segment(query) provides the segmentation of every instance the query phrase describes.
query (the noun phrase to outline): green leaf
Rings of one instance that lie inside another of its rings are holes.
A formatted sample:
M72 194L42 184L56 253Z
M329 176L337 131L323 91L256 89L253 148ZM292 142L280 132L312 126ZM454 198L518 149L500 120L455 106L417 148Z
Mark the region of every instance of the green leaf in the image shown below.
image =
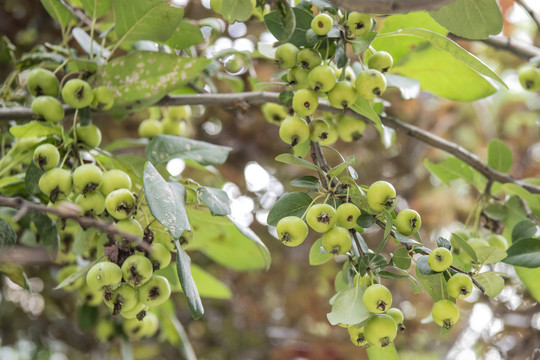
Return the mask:
M416 274L417 278L424 289L427 293L433 300L435 302L439 300L447 298L446 281L445 282L443 273L436 273L428 275L420 273L418 265L416 269Z
M374 216L366 213L363 213L358 217L357 222L358 225L363 228L368 228L375 223L376 220Z
M474 278L484 287L486 293L490 298L494 298L503 290L504 286L504 279L495 273L491 272L485 272L487 273L482 273Z
M253 3L249 0L222 0L221 13L226 21L232 24L232 23L236 21L240 22L248 20L250 18L253 11Z
M326 11L332 14L336 14L338 10L338 7L337 7L330 2L325 0L312 0L310 1L320 9L318 10Z
M205 40L199 27L189 23L185 21L181 21L180 23L166 43L172 48L177 49L184 49L201 43Z
M44 7L49 14L55 21L59 23L62 28L66 28L72 20L75 20L75 18L69 10L61 1L57 0L41 0L41 2Z
M183 16L183 9L178 7L172 6L167 2L162 0L139 0L135 2L122 0L114 0L113 4L115 27L116 33L121 42L130 41L147 40L161 42L165 42L177 27Z
M417 269L417 271L423 275L431 275L436 273L430 268L428 261L428 255L423 255L418 258L416 265Z
M500 189L508 195L516 195L527 202L530 208L534 211L540 209L540 201L536 194L532 194L527 190L520 186L516 184L510 183L505 183L500 186Z
M82 277L86 275L90 268L99 262L103 260L103 256L101 256L96 259L82 268L81 268L76 272L72 274L71 274L67 277L59 284L53 290L57 290L65 287L72 284L77 280Z
M4 251L10 248L16 244L17 236L10 224L5 221L4 219L0 218L0 251Z
M531 220L527 219L521 221L515 225L512 231L512 243L516 242L522 239L530 238L535 235L536 231L536 226Z
M425 43L416 48L407 55L402 58L400 62L395 64L390 71L393 73L412 78L417 79L420 83L421 88L439 96L458 101L471 101L480 99L486 97L495 93L497 89L487 79L456 57L429 44ZM442 40L446 38L441 36Z
M458 233L453 233L451 239L457 242L458 248L462 251L463 251L472 258L474 262L478 262L477 254L476 253L474 249L470 246L466 240L461 237ZM454 247L456 247L455 244Z
M79 328L83 331L91 331L96 324L99 318L98 313L98 307L85 304L83 304L78 311L77 318L77 324Z
M201 299L194 281L191 271L191 260L189 256L182 248L178 239L175 243L177 251L176 265L178 276L182 289L187 298L189 310L191 315L194 319L199 319L204 314L204 310Z
M311 144L310 140L308 140L304 142L293 147L293 156L297 157L298 158L302 158L306 156L309 152L311 148Z
M327 314L327 318L330 324L334 325L338 324L351 325L360 323L368 319L372 315L364 306L362 299L366 287L359 285L355 287L344 289L338 293L333 302L331 312Z
M448 38L436 32L419 28L410 28L408 29L402 29L394 32L385 34L379 34L379 38L398 36L415 37L428 42L435 48L451 55L457 60L462 63L472 71L490 78L494 80L506 88L508 88L501 78L489 68L489 67L476 57Z
M79 256L85 254L92 247L93 241L98 231L94 228L89 228L85 230L79 226L74 236L72 250L73 254Z
M411 266L411 258L408 253L408 251L405 247L401 247L394 252L392 258L394 263L397 267L401 269L406 270Z
M322 248L322 237L318 238L313 244L310 249L309 258L309 264L313 266L321 265L327 262L333 258L333 255L329 253L324 252Z
M95 17L97 18L102 16L106 14L109 10L111 8L112 0L80 0L83 7L91 18Z
M374 111L370 102L360 97L358 97L354 105L351 106L350 109L359 114L371 120L379 132L383 142L384 133L382 123L380 118L378 114Z
M38 212L32 212L30 217L37 229L38 243L55 251L59 247L60 238L56 224L47 214Z
M25 187L29 194L36 195L40 194L41 190L39 188L39 180L43 174L43 172L33 161L30 162L26 171L25 178Z
M54 125L49 123L37 121L33 121L22 125L15 126L11 126L9 130L12 135L18 139L32 137L45 137L53 135L61 136L63 129L61 125Z
M454 157L450 157L436 164L426 159L424 162L424 164L429 171L435 175L444 183L448 185L450 181L462 178L468 182L472 182L474 178L474 173L472 168L467 164L461 160Z
M331 169L327 172L328 176L333 177L338 176L346 169L351 165L354 165L355 160L354 156L351 156L350 158L335 167Z
M107 63L97 75L96 86L104 85L113 91L115 102L109 112L120 115L144 109L160 100L164 96L174 90L183 86L200 75L202 71L213 60L201 58L189 58L161 52L143 51L136 51L124 56L118 57ZM129 1L119 0L131 6Z
M485 207L483 211L484 214L491 219L498 221L500 221L504 220L507 214L507 210L505 206L499 203L494 203Z
M187 237L187 243L183 245L186 250L199 250L216 262L222 265L239 271L246 270L266 268L270 265L270 253L264 244L253 231L234 222L228 217L218 217L212 216L207 208L203 206L194 204L186 207L192 230L192 238Z
M438 237L437 240L437 246L440 247L444 247L448 249L449 250L451 250L451 245L450 241L445 238L441 237Z
M151 213L159 222L167 228L175 240L179 238L185 230L190 230L190 226L185 209L185 190L181 184L177 183L167 183L152 164L148 162L144 173L143 182L145 197Z
M159 135L154 137L146 147L146 155L149 161L154 164L158 164L164 162L177 158L189 159L193 160L202 165L220 165L225 162L232 148L224 146L220 146L209 143L176 136L166 135Z
M387 265L387 262L385 257L379 254L369 253L366 254L366 255L362 257L358 265L358 269L363 276L366 272L368 268L372 268L371 269L379 267L383 267Z
M201 201L208 207L211 212L212 216L223 216L231 214L230 204L229 206L230 201L228 196L226 192L220 189L213 188L207 187L202 187L198 189L198 196Z
M513 243L506 251L508 255L503 261L505 263L517 266L529 268L536 268L540 267L540 238L524 238L526 239L521 239Z
M277 223L283 218L289 216L293 216L302 217L313 199L310 196L303 192L292 192L281 197L273 206L268 215L267 221L268 225L273 226L277 226Z
M394 343L392 343L387 346L383 347L371 346L366 349L368 356L370 360L398 360L399 356L395 347Z
M303 176L299 178L295 179L291 181L291 185L296 186L294 187L313 188L318 188L321 184L319 179L313 176L307 175L309 176Z
M30 285L27 277L23 269L20 265L13 263L6 262L4 263L0 263L0 273L2 273L6 276L13 282L18 285L23 289L30 290ZM3 230L1 223L4 220L0 219L0 230ZM0 234L1 239L2 234Z
M503 18L496 0L455 0L435 11L431 11L430 14L437 22L456 35L469 39L485 39L492 35L498 34L502 31L503 25Z
M276 157L275 160L279 162L303 167L312 170L316 171L320 171L319 167L318 167L312 163L303 159L297 157L291 154L285 153L286 154L281 154Z
M507 253L503 250L499 248L491 246L480 246L476 251L478 259L481 264L490 264L499 262L507 257Z
M489 143L488 148L488 165L498 171L503 172L508 172L513 164L513 156L512 152L508 146L503 142L497 139L494 139Z
M418 80L407 77L394 74L387 73L385 76L387 80L387 87L394 87L399 89L401 93L402 100L407 100L417 98L420 94L420 84Z
M288 39L288 41L298 47L306 45L306 32L311 29L311 22L314 16L310 12L302 8L292 7L295 21L295 28L293 33ZM278 10L274 10L264 16L264 21L267 28L277 40L281 40L287 37L286 26L285 21Z
M278 97L280 103L284 105L292 105L292 102L294 94L292 91L284 91L280 93Z
M352 47L354 54L357 55L362 53L367 49L368 49L376 37L377 37L378 33L373 31L370 31L365 34L356 38L353 40L349 40L348 42Z

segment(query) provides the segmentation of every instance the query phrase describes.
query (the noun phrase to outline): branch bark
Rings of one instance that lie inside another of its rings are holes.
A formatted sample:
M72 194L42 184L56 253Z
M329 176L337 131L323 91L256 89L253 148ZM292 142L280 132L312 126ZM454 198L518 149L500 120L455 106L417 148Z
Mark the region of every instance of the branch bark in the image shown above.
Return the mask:
M7 197L0 194L0 206L3 206L19 210L21 212L25 212L34 211L53 214L62 218L71 219L79 223L84 228L95 228L109 235L118 235L140 246L147 251L151 251L149 244L136 236L122 232L112 223L102 220L89 217L81 216L74 212L66 209L58 208L53 208L26 200L20 197Z
M364 0L360 1L356 0L334 0L333 3L339 7L364 13L375 14L383 14L406 13L421 10L436 10L453 1L454 0Z
M488 38L481 41L497 49L508 51L513 54L517 56L522 58L529 59L536 56L540 56L540 49L535 46L531 44L527 43L507 37L503 36L491 36Z
M530 184L514 179L511 175L500 172L490 167L477 156L471 152L460 146L413 125L401 121L395 118L386 116L381 118L383 124L431 146L442 150L457 157L482 174L489 180L505 183L512 183L520 186L532 193L540 194L540 186ZM206 94L172 95L166 96L155 105L158 106L203 105L211 106L222 105L232 106L250 104L279 103L279 93L262 91L259 92L226 93L220 94ZM19 120L27 120L32 119L31 109L20 107L0 109L0 121ZM348 109L344 111L333 108L327 101L320 101L318 108L323 111L355 117L369 124L373 125L372 121ZM74 109L67 109L66 113L71 113Z

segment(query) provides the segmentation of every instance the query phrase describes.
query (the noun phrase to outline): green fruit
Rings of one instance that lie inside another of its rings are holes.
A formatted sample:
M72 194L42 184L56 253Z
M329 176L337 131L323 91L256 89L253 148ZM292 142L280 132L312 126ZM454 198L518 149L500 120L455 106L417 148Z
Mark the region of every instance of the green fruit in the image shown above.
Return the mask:
M335 226L335 227L324 233L322 237L322 245L326 252L331 254L338 255L342 255L347 253L351 248L352 244L352 240L348 230L344 228L339 226Z
M120 268L117 264L110 262L106 261L104 262L100 262L91 267L86 276L86 281L88 288L92 291L97 291L101 290L106 287L109 288L116 288L120 283L122 279L122 272Z
M96 216L100 215L104 212L105 208L105 197L101 193L97 192L90 192L92 193L82 194L78 195L75 200L75 204L81 208L84 215L91 216Z
M488 244L491 246L499 248L505 251L508 247L508 243L505 237L501 235L496 234L492 234L487 240Z
M294 147L299 144L301 144L309 140L310 130L308 124L302 119L296 116L287 117L281 124L279 131L279 135L282 141Z
M166 116L167 120L176 122L180 122L191 118L192 114L191 108L188 104L183 106L172 106L167 108L167 111Z
M400 309L395 308L391 308L386 311L386 314L391 316L394 320L396 323L397 327L400 331L404 331L405 330L405 326L403 324L404 320L404 316Z
M34 150L33 159L34 164L38 167L44 171L46 171L56 167L60 160L60 155L58 149L54 145L46 143L48 144L43 144L39 146Z
M336 223L337 219L337 214L335 209L331 206L327 204L315 204L308 209L306 216L306 221L309 226L315 231L320 233L324 233L328 231L333 228Z
M89 306L98 306L100 305L103 298L103 293L101 290L95 291L91 290L87 285L85 281L82 286L79 288L78 295L79 297L84 303L85 304ZM84 277L83 280L84 282Z
M288 82L295 90L306 89L309 87L308 79L309 71L300 67L294 67L288 72L287 77Z
M328 92L328 99L330 103L334 108L341 109L346 109L355 103L357 96L356 90L354 88L348 81L340 81L336 83L333 89Z
M345 142L349 142L356 141L360 139L366 127L366 123L364 121L348 116L342 116L338 119L337 126L337 132L340 138Z
M148 312L141 321L136 318L128 319L124 320L122 327L127 336L131 339L137 340L142 338L154 336L157 331L159 327L159 321L156 315L150 312Z
M164 276L153 275L151 279L141 286L139 288L139 299L142 303L151 307L157 306L165 302L169 298L171 293L171 289L168 281Z
M32 70L29 74L27 78L27 84L29 92L34 96L41 96L45 95L55 97L59 96L59 83L57 78L55 74L47 69L37 68Z
M132 184L131 179L128 174L123 171L117 169L113 169L108 171L103 174L102 182L100 188L101 193L106 196L113 191L119 189L131 189Z
M392 294L388 288L381 284L373 284L366 289L363 296L363 303L367 310L373 313L384 313L391 307L392 303Z
M39 120L43 120L52 123L56 124L63 120L64 116L64 110L62 105L56 98L49 96L39 96L33 100L31 107L32 112L36 115Z
M466 274L461 273L457 273L450 278L447 283L447 287L448 295L454 298L465 298L469 296L472 291L473 285L471 277Z
M310 133L310 140L314 142L319 142L323 141L327 139L330 131L330 126L325 120L321 119L316 119L312 121L311 121L309 125Z
M129 310L124 310L123 308L120 314L124 319L133 319L137 318L137 319L141 320L146 316L146 312L147 306L143 304L138 300L138 296L136 296L136 298L137 302L135 306Z
M378 71L373 69L369 69L361 72L357 76L355 82L355 87L357 92L359 96L365 99L370 101L383 94L386 89L387 85L386 79L382 73Z
M391 68L393 64L393 58L388 52L384 51L378 51L371 55L368 61L368 67L371 69L377 70L383 73L387 72Z
M284 245L293 247L301 244L306 238L308 234L308 227L304 221L300 218L295 216L288 216L281 219L278 223L276 227L276 231L280 240Z
M114 101L114 95L112 91L105 86L100 86L93 89L93 99L91 105L94 108L100 111L108 110L113 107Z
M62 97L64 102L70 106L76 109L84 108L88 106L92 103L94 95L93 91L91 87L87 82L80 79L71 79L65 83L62 89Z
M162 269L168 266L171 261L171 253L168 248L163 245L159 243L152 243L151 247L150 247L152 251L150 252L149 257L152 263L154 270Z
M57 282L58 284L62 283L65 279L71 275L76 273L79 269L77 265L67 265L62 268L58 271L57 278ZM67 291L72 291L77 289L84 285L84 279L83 277L79 277L79 278L73 281L67 285L62 288L66 290Z
M76 130L77 140L87 145L91 148L96 148L101 144L102 136L101 132L98 127L92 124L84 126L77 125Z
M368 343L375 347L385 347L392 343L395 338L397 334L397 326L394 320L390 315L384 314L380 314L376 315L373 315L368 321L364 327L364 334L366 339Z
M316 110L318 106L318 98L315 92L311 90L305 89L300 89L294 94L293 99L293 104L292 102L293 109L297 115L303 117L312 115Z
M473 249L477 254L479 248L482 247L488 247L490 246L487 240L479 238L470 238L467 242Z
M374 183L370 186L367 192L367 198L368 204L375 212L379 212L385 209L391 208L396 196L396 192L392 184L382 180Z
M128 218L135 209L136 203L135 198L129 190L125 189L119 189L113 191L106 196L105 203L105 207L108 213L116 219L120 220Z
M281 45L276 49L275 56L275 61L280 67L285 68L292 68L296 65L297 61L297 55L299 51L297 47L291 43L286 43Z
M210 6L213 11L217 13L221 13L222 7L222 0L210 0Z
M316 92L328 92L334 88L337 81L337 77L334 70L331 66L327 65L318 65L311 70L308 75L308 82L310 87Z
M67 197L71 193L72 187L72 175L70 171L64 169L58 168L52 168L44 173L40 178L39 183L39 187L42 192L50 198L51 202L55 203L55 202L63 197Z
M225 70L229 73L233 75L237 75L246 71L246 65L243 57L237 54L236 54L232 56L229 56L226 60L224 64Z
M529 91L535 92L540 90L540 69L531 65L527 65L518 70L518 77L519 81L523 88Z
M362 346L367 345L367 341L364 334L364 328L363 326L359 328L354 325L348 325L348 330L350 337L352 343L357 346Z
M272 103L266 103L261 106L261 108L263 115L268 122L273 124L280 125L283 120L288 116L287 110L282 106L278 104Z
M436 272L441 272L446 270L452 265L453 259L452 253L447 248L443 247L439 247L431 251L428 258L428 264L431 269Z
M124 310L128 311L134 308L138 303L137 290L136 292L135 288L127 284L123 283L118 287L111 292L112 293L105 292L104 297L104 301L105 305L111 309L113 316L118 316L120 312Z
M83 164L76 168L73 173L73 182L74 188L77 192L81 192L82 194L86 194L94 191L99 187L102 182L103 177L103 173L99 167L93 164Z
M182 127L180 122L173 121L168 119L163 119L162 124L163 134L176 136L180 136L182 131Z
M305 48L298 53L297 58L298 63L300 68L306 70L310 70L317 66L321 64L322 60L320 53L316 50L309 48Z
M352 203L344 203L340 205L336 208L337 216L337 225L346 229L351 229L357 226L356 222L361 213L360 209L356 205Z
M177 251L174 239L167 233L158 232L154 234L154 243L159 243L166 247L170 252L177 252Z
M432 312L432 316L435 323L440 326L446 329L450 329L459 319L459 310L455 303L449 300L439 300L433 305Z
M317 35L321 36L325 36L331 29L333 25L333 20L331 16L327 15L328 14L321 13L314 17L311 23L311 28Z
M142 227L138 221L134 219L125 219L118 221L116 224L117 229L124 233L132 235L141 238L143 238L144 234L144 231Z
M360 273L357 273L353 279L353 286L356 287L357 285L361 285L365 287L368 287L372 285L373 283L373 278L368 274L367 273L363 276L360 275Z
M124 281L133 286L138 287L144 284L149 281L153 274L153 266L151 261L146 257L142 255L130 255L124 262L121 267L123 277Z
M150 138L154 137L163 133L163 124L159 120L153 119L146 119L140 123L138 129L138 133L140 137L149 138Z
M100 319L96 326L96 335L99 340L103 342L108 342L112 340L113 340L116 331L115 326L115 324L111 321L103 319Z
M396 218L395 223L397 231L405 236L409 236L417 232L421 225L421 219L419 214L414 210L410 209L406 209L399 212Z
M362 14L357 12L351 12L348 17L347 22L348 28L352 35L357 36L361 36L365 34L370 31L373 24L373 21L370 15L366 14Z
M322 140L321 136L318 136L320 145L327 146L334 144L337 141L338 137L338 133L336 127L333 122L331 118L323 118L322 120L326 122L328 126L328 130L326 134L326 138Z

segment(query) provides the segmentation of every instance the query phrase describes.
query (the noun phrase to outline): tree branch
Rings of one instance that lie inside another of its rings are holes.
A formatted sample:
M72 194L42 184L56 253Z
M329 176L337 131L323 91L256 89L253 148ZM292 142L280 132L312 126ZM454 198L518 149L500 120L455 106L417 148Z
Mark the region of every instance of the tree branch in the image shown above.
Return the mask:
M386 116L381 118L383 124L431 146L445 151L463 161L490 180L502 183L512 183L520 186L532 193L540 194L540 186L530 184L514 179L511 175L500 172L490 167L474 154L460 146L413 125L401 121L395 118ZM213 94L167 95L154 106L202 105L212 106L221 105L233 106L247 104L279 103L279 93L273 92L260 91L256 92L229 93ZM27 120L32 119L31 109L20 107L14 108L0 108L0 121L19 120ZM371 125L375 124L370 120L349 109L345 111L334 108L326 101L320 101L318 109L323 111L355 117ZM68 114L75 111L70 108L65 108Z
M540 16L536 13L534 11L524 0L516 0L516 1L530 16L536 24L537 27L540 31Z
M339 7L349 10L355 10L364 13L377 14L409 13L407 12L422 10L436 10L454 0L364 0L360 1L356 0L334 0L333 3Z
M118 235L140 246L147 251L151 251L148 243L136 236L122 232L113 224L102 220L84 216L81 216L70 209L48 207L44 205L28 201L20 197L7 197L0 194L0 206L4 206L16 209L22 212L34 211L53 214L66 219L71 219L77 222L84 228L95 228L109 235Z
M481 41L495 48L507 51L517 56L522 58L529 59L536 56L540 56L540 49L534 45L521 41L513 39L503 36L491 36ZM462 40L466 40L468 39L458 38Z

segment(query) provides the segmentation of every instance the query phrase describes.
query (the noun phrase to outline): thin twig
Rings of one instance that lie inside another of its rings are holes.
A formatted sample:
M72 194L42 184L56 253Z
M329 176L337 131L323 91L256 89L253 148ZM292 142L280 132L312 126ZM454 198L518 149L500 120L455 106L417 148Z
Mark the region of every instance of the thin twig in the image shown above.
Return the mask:
M536 24L537 27L540 31L540 15L535 12L524 0L516 0L516 1L530 16Z
M0 206L4 206L16 209L25 212L34 211L53 214L62 218L74 220L84 228L95 228L109 235L118 235L140 246L146 251L150 250L149 244L143 241L139 237L120 231L114 224L98 219L79 215L70 209L56 208L48 207L44 205L32 202L19 197L7 197L0 194Z
M444 139L420 128L389 116L380 117L383 124L431 146L442 150L454 156L463 161L490 180L502 183L512 183L520 186L532 193L540 194L540 186L530 184L514 179L511 175L500 172L490 167L480 159L477 155L454 143ZM279 93L273 92L259 91L261 92L251 92L212 94L171 95L163 97L155 106L200 105L214 106L225 105L231 106L248 104L279 103ZM0 108L0 121L19 120L32 120L32 114L31 109L22 107L14 108ZM333 108L327 101L320 101L318 109L336 114L344 114L361 120L373 126L373 121L362 116L349 109L345 111ZM74 109L66 108L66 114L74 113Z
M482 40L481 41L495 48L507 51L519 57L523 58L528 59L532 58L536 56L540 56L540 49L537 47L531 44L504 36L500 36L490 36L486 39ZM462 40L462 38L458 38Z

